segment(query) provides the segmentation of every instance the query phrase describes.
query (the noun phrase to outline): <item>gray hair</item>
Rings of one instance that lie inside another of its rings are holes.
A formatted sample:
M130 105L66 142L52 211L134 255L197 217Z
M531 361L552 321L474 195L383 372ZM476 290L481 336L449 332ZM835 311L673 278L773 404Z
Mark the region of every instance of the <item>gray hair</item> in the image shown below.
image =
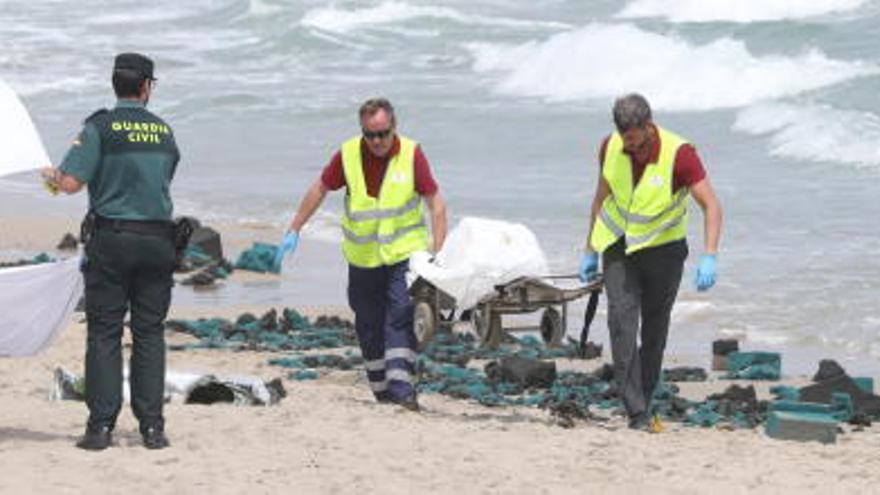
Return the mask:
M637 93L630 93L616 99L613 108L613 119L618 132L623 133L632 128L642 128L652 121L652 116L650 106L647 100L641 95Z
M396 125L396 119L394 109L392 105L388 99L379 97L370 99L363 103L359 109L359 119L362 120L367 117L371 117L380 110L384 110L388 115L392 125Z

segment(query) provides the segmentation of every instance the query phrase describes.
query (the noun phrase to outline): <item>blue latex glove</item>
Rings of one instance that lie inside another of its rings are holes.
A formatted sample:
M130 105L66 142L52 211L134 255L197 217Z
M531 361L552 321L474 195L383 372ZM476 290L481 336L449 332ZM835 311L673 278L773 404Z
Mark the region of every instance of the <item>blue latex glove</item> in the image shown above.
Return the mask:
M585 283L594 279L597 275L599 257L597 253L591 252L587 252L582 255L578 272L579 279Z
M716 255L704 254L700 258L696 274L695 284L698 291L706 291L714 285L716 280Z
M293 253L296 249L298 244L299 234L294 231L287 231L284 236L278 247L273 264L273 270L276 274L281 272L282 262L285 256Z

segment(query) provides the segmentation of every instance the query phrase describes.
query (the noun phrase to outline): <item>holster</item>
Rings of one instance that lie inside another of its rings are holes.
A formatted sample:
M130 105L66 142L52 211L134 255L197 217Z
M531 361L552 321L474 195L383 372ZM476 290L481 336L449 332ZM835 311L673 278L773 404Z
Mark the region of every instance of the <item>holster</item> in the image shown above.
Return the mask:
M84 247L86 246L94 233L96 229L97 214L89 210L83 219L80 225L80 241Z
M178 270L182 265L186 249L189 243L190 238L194 231L194 227L192 221L187 217L179 217L174 223L173 233L174 235L175 259L175 264L174 269Z

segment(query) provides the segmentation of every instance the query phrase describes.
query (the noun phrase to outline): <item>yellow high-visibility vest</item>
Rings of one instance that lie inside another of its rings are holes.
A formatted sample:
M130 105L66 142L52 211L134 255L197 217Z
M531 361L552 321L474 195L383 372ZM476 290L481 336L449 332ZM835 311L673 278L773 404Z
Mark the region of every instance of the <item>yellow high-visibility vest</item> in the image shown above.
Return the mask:
M364 178L361 151L361 136L345 141L341 149L343 168L348 190L345 202L345 211L342 222L344 255L350 264L364 269L394 264L408 259L411 253L428 249L428 233L424 219L422 199L415 190L414 171L414 155L417 143L400 135L400 151L389 162L377 198L369 196Z
M685 139L657 126L660 150L657 161L647 165L638 183L633 187L631 159L623 150L623 140L618 131L612 134L607 144L602 174L610 187L610 193L604 201L594 225L590 240L591 248L601 253L621 237L625 238L627 254L646 248L685 238L687 234L687 198L690 192L686 187L673 194L673 174L676 154L680 146L687 143Z

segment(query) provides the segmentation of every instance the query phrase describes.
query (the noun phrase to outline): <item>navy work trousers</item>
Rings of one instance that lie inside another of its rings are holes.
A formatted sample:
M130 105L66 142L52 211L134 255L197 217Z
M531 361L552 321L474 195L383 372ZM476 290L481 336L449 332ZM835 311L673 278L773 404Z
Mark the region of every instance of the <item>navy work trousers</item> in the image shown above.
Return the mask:
M408 269L408 260L396 264L374 268L362 268L349 264L348 303L355 314L355 326L363 356L371 389L378 400L406 398L414 393L413 374L416 356L416 340L413 327L413 304L407 289L405 275Z

